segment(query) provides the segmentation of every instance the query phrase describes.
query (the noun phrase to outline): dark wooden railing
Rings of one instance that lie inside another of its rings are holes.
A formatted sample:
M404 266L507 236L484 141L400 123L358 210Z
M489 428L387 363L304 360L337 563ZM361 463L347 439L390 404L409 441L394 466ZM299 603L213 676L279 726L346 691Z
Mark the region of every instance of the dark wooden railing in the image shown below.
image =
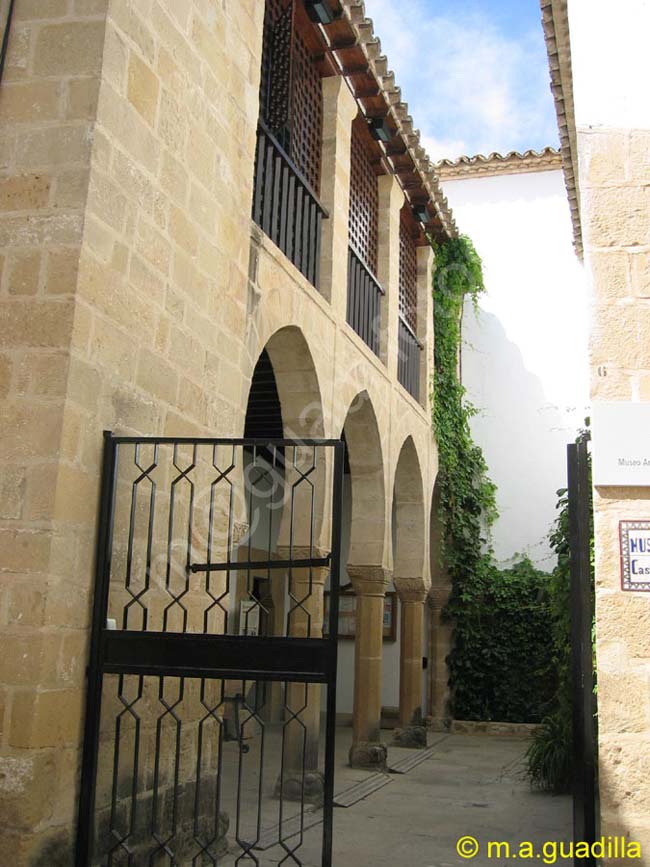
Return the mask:
M377 279L353 247L349 245L348 269L347 321L370 348L378 355L380 350L381 301L384 291Z
M253 219L257 224L314 286L318 288L322 221L329 215L319 202L315 193L268 128L259 121L256 154L253 206Z
M420 401L420 354L423 347L415 334L401 314L398 321L398 380L403 386L416 400Z

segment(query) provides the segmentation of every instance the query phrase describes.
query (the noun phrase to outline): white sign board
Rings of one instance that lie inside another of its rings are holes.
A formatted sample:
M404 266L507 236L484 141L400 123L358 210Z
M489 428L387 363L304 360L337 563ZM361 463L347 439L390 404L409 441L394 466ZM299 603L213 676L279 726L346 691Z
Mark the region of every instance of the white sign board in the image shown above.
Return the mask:
M258 636L260 625L260 608L259 603L255 600L240 600L240 611L239 634L249 636Z
M650 592L650 521L625 520L620 522L621 574L621 585L623 590L634 591L645 591Z
M650 486L650 403L612 402L595 402L592 408L592 465L594 485L629 486Z

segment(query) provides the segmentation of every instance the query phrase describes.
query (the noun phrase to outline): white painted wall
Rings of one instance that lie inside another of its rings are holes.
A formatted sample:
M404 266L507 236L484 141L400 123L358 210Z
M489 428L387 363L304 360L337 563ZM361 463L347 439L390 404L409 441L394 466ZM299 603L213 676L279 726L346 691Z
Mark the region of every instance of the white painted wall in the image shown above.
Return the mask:
M483 260L487 294L480 299L478 318L469 304L464 313L463 330L462 371L469 398L482 412L472 421L473 435L483 449L493 481L498 485L499 518L493 534L496 557L505 566L519 553L525 553L542 568L552 568L553 562L547 536L555 516L556 490L566 485L566 444L574 439L588 412L587 303L583 271L573 251L570 216L561 170L535 173L475 178L444 182L444 189L461 230L471 237Z
M618 7L612 5L611 0L569 0L568 5L576 126L639 129L650 129L650 100L648 96L648 82L650 78L650 55L648 51L648 35L650 31L650 0L622 0Z

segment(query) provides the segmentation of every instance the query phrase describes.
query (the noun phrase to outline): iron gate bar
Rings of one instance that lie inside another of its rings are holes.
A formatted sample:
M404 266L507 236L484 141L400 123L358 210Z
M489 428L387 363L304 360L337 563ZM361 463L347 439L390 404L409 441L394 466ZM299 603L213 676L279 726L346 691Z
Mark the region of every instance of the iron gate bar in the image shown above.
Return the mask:
M273 569L305 568L323 566L329 566L331 562L331 554L321 558L310 558L274 560L229 561L212 564L190 564L189 568L192 573L202 572L247 570L254 569L268 570Z
M100 491L99 520L96 554L96 583L93 605L89 657L89 663L86 670L87 680L86 710L79 795L79 812L75 859L75 867L89 867L92 843L100 728L101 698L103 677L102 664L102 640L101 629L106 624L111 565L111 547L113 530L117 463L117 444L110 431L104 431L101 486Z
M331 648L327 639L303 638L258 638L247 636L217 636L202 634L147 632L132 630L105 630L102 635L101 646L104 672L120 674L190 677L210 677L221 679L268 680L326 683L332 672ZM298 654L296 641L300 642Z
M593 607L592 602L590 554L590 518L591 484L589 476L587 441L583 440L567 446L570 561L571 585L570 589L573 698L573 729L575 764L575 775L573 797L573 838L575 842L586 842L591 845L596 840L596 798L593 661L592 634ZM593 867L597 860L591 854L586 858L574 858L574 863L583 867Z
M227 680L321 683L327 684L327 701L323 819L322 867L331 867L335 753L337 638L341 524L345 446L342 440L318 439L299 441L290 439L158 437L113 436L110 431L104 431L95 574L95 584L87 677L87 687L75 861L76 867L89 867L93 844L103 674L133 675L142 679L145 675ZM269 638L107 629L119 445L148 445L212 445L252 447L306 448L331 447L334 455L334 474L332 500L332 553L324 558L264 561L230 562L226 564L187 564L188 572L211 571L220 566L227 570L330 566L330 628L327 638ZM304 655L297 666L296 643ZM289 856L296 860L294 848ZM247 659L252 667L244 667Z
M336 720L336 700L339 604L342 521L344 465L346 445L341 441L337 441L334 450L334 476L332 506L332 542L330 584L330 623L327 640L329 642L334 674L327 688L324 797L323 812L324 816L322 857L323 867L332 867L335 750Z

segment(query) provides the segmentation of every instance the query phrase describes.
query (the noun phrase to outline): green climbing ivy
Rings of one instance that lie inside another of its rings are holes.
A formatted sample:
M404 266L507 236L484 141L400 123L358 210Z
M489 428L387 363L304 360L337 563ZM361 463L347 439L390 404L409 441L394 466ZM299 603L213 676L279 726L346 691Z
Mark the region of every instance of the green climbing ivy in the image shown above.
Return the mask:
M489 477L485 457L471 436L470 419L477 412L467 399L459 375L462 310L468 297L475 305L484 288L481 259L467 236L435 245L436 265L433 282L434 300L434 373L433 424L439 451L438 495L441 532L441 562L451 582L451 595L445 612L454 624L453 646L448 659L453 717L459 719L537 722L544 716L557 685L548 639L551 624L548 600L548 575L536 569L526 557L508 570L500 570L495 563L490 542L490 528L497 516L495 485Z
M568 491L564 488L557 491L557 517L549 537L550 544L557 556L557 562L550 579L549 594L552 620L551 643L553 654L553 662L558 678L557 687L548 713L534 734L526 755L528 776L532 784L541 789L561 793L570 791L573 782L574 762L572 707L571 644L571 616L570 597L571 589ZM594 582L594 554L593 507L590 531L592 595ZM579 433L576 443L589 437L588 426ZM589 455L589 473L591 477L591 459Z

